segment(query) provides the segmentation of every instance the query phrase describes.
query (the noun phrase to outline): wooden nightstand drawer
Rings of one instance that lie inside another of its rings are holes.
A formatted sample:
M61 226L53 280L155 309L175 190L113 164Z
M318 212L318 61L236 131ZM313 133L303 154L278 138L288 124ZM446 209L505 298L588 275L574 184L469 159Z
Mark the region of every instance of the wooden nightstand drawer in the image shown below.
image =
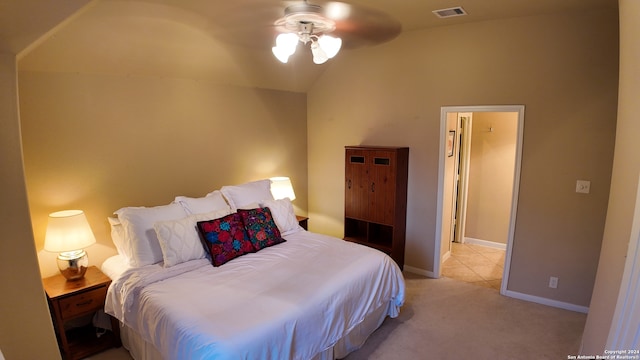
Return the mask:
M91 322L85 326L66 327L66 323L85 315L90 315L99 310L103 309L108 288L112 281L96 267L91 265L83 278L75 281L68 281L61 275L57 275L43 279L43 283L49 303L56 332L65 360L78 360L114 346L121 346L118 321L111 317L111 326L112 330L97 338L94 326Z
M107 287L101 287L96 289L62 299L59 302L62 319L66 320L75 316L91 313L103 308L107 291Z

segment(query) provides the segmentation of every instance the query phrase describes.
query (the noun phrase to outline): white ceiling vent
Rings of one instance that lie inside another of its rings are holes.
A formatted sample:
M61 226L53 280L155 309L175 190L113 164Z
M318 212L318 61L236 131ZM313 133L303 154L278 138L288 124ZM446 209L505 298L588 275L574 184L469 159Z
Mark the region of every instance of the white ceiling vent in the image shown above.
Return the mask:
M458 6L458 7L449 8L437 10L434 10L433 13L440 18L445 18L459 16L468 15L462 7Z

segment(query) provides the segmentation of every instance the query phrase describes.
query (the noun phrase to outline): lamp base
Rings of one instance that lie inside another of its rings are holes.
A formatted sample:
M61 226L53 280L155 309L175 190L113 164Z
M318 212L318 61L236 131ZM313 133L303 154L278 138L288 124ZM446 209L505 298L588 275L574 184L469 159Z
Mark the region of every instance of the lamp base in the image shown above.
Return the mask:
M58 255L57 262L58 267L62 275L69 281L81 280L84 276L88 267L88 258L87 253L83 250L76 250L78 251L63 252Z

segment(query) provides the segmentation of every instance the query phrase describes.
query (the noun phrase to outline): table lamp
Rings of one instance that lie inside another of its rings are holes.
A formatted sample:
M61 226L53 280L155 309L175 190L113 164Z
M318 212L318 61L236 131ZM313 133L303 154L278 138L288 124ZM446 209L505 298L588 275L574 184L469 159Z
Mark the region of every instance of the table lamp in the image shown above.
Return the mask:
M282 199L288 197L292 202L296 197L289 177L270 177L271 183L271 192L276 200Z
M78 280L83 278L88 266L88 257L84 249L97 241L82 210L65 210L50 214L46 231L44 248L46 251L59 253L57 260L58 267L63 276L68 280Z

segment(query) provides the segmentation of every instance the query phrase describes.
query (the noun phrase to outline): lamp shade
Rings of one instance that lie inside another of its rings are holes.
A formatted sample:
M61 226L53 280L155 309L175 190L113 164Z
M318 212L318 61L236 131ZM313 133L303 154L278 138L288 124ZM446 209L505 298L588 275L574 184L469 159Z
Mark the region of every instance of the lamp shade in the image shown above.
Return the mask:
M271 183L271 192L276 200L286 198L288 198L293 201L296 197L289 177L270 177Z
M83 211L81 210L66 210L64 211L54 212L49 215L48 223L46 231L44 249L51 252L65 252L83 249L95 243L96 240Z

